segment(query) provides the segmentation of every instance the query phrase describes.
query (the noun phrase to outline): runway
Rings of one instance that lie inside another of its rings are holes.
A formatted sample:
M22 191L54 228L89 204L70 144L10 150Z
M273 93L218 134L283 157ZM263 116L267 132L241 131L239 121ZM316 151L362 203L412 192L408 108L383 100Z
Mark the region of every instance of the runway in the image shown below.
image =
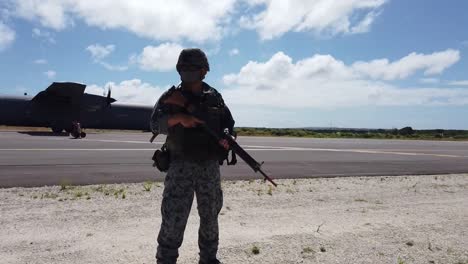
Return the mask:
M160 147L165 137L159 136L153 144L149 143L150 133L104 133L88 134L87 138L79 140L70 138L66 135L58 136L45 132L0 132L0 187L10 187L21 186L26 187L63 184L84 184L138 182L149 180L160 181L164 179L164 175L151 166L151 157L155 149ZM271 137L240 137L238 141L258 162L265 161L264 171L274 178L336 177L353 176L468 173L468 142L389 140L287 138ZM243 161L239 160L239 164L235 166L222 166L222 175L223 179L256 179L261 176L253 172Z

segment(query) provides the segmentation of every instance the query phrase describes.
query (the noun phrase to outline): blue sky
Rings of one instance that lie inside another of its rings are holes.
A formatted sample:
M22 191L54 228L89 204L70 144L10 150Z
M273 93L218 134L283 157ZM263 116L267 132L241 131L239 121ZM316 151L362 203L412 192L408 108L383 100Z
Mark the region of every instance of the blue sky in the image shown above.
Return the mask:
M466 31L468 3L463 1L350 0L346 1L318 0L241 0L197 1L181 0L168 2L157 0L122 1L56 0L4 0L0 4L0 94L22 95L25 91L31 96L44 89L53 81L73 81L88 84L87 93L103 94L111 86L115 98L120 102L124 102L152 105L163 91L179 81L175 66L178 53L184 47L200 47L207 52L212 67L206 81L221 91L232 110L239 126L294 127L325 126L387 128L410 126L421 129L432 128L468 129L468 31Z

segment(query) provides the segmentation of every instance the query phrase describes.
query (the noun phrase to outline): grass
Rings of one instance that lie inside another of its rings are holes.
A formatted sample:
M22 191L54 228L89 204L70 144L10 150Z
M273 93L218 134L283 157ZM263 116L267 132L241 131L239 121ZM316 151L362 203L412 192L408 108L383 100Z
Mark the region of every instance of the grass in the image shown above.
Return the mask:
M251 249L252 254L256 255L260 254L260 250L255 244Z
M110 189L114 192L114 196L115 198L119 198L120 195L122 199L125 199L126 198L125 189L123 188L118 189L120 190Z
M66 182L61 182L57 189L41 193L34 193L27 196L33 199L54 199L60 202L63 202L68 200L73 201L82 199L85 200L90 200L94 198L99 196L99 194L106 196L114 195L115 199L128 199L130 194L138 195L142 193L135 191L131 191L130 187L126 185L109 185L101 184L103 185L85 186L77 186L71 185ZM151 181L147 181L143 183L143 192L149 192L161 186L158 182ZM259 195L265 194L267 190L263 189L264 190L259 190ZM23 197L27 195L23 193L17 193L18 196Z
M59 192L63 192L63 196L59 194L61 193L47 192L43 194L34 194L31 198L35 199L39 198L44 199L46 198L51 199L61 198L57 200L61 202L68 200L75 200L83 198L83 199L90 200L92 199L92 193L100 193L103 195L108 196L112 194L117 198L126 199L129 193L127 192L125 187L119 188L108 187L107 185L99 185L94 187L78 186L73 186L66 183L61 183L60 186ZM153 188L150 186L158 186L151 182L145 182L146 189L145 190L149 191Z
M320 228L326 223L324 222L319 225L318 226L316 230L317 234L318 233L320 232Z
M153 184L153 182L151 181L147 181L143 183L143 185L144 191L149 192L151 191Z
M306 254L309 253L314 253L314 250L310 247L305 247L304 249L303 247L302 253Z
M273 192L272 194L272 187L273 186L269 185L269 188L267 192L268 195L272 196Z
M40 127L32 127L14 126L9 126L1 125L0 127L0 131L22 131L41 132L51 132L51 130L50 128Z
M468 140L468 130L445 130L441 129L423 130L416 130L410 129L410 132L404 128L400 129L348 129L332 128L328 129L286 128L263 128L235 127L239 136L256 136L279 137L294 137L317 138L355 138L378 139L393 139L416 140L448 140L453 141ZM42 127L0 126L0 131L10 131L51 132L50 128ZM87 128L86 133L143 133L146 131L136 130L95 129Z
M63 181L60 184L60 191L64 191L67 190L75 188L67 182Z
M55 199L59 197L59 195L58 194L46 192L46 193L41 195L41 199Z
M398 256L397 263L400 264L405 264L405 261L399 257Z
M293 137L316 138L354 138L377 139L392 139L415 140L449 140L453 141L468 140L468 130L444 130L440 129L424 130L415 130L409 127L398 129L350 129L332 128L328 129L286 128L263 128L237 127L236 130L239 136L256 136L279 137Z

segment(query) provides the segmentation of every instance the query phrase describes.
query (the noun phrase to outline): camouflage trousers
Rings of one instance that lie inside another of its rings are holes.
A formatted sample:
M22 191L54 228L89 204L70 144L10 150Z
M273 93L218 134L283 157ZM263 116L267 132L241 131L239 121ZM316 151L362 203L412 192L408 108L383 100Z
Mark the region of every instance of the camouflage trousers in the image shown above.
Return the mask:
M209 161L201 163L197 163L185 161L172 161L165 179L163 197L161 207L162 221L158 237L158 244L156 258L158 264L163 264L176 263L178 256L178 248L181 246L186 225L190 212L194 196L196 195L198 212L200 219L200 223L198 235L198 241L200 252L200 263L217 263L216 256L218 248L219 233L218 224L218 215L222 207L223 201L220 179L220 171L218 161Z

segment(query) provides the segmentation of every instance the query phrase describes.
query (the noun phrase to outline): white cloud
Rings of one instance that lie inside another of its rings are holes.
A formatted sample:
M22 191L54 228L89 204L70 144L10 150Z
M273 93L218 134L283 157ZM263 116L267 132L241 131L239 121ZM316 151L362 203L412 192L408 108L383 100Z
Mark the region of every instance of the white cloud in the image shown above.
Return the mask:
M91 45L86 48L86 51L89 51L94 60L97 61L101 60L106 57L110 55L115 49L115 45L108 45L104 46L100 44L94 44L92 45Z
M280 51L265 62L250 62L243 67L239 73L225 75L223 80L228 89L223 90L223 96L228 104L247 106L273 107L285 109L291 109L315 107L330 108L377 105L393 106L398 105L468 105L468 90L464 89L424 88L414 87L401 88L379 80L369 78L369 75L355 69L354 65L348 65L330 55L316 55L301 60L294 63L291 58ZM411 72L403 76L409 76L415 72L411 67ZM433 68L429 66L426 71ZM382 78L386 75L378 75Z
M101 95L106 94L109 87L112 89L112 97L116 99L120 103L130 103L144 105L154 105L158 99L169 87L164 87L154 86L148 83L145 83L138 79L133 79L131 80L126 80L119 83L109 82L102 86L95 85L95 84L87 86L86 93Z
M53 36L50 32L41 30L37 28L35 28L31 31L33 32L32 35L34 38L41 39L46 42L53 44L57 43L56 42Z
M229 15L234 9L235 0L201 0L197 1L187 0L175 0L171 1L157 0L124 1L106 0L96 1L92 0L8 0L14 8L15 15L34 21L39 21L42 26L58 30L62 30L74 24L74 20L83 20L86 24L104 29L123 29L135 33L136 35L157 40L165 40L176 41L184 39L199 43L211 40L217 40L221 38L225 24L229 22Z
M262 40L267 40L279 37L289 31L303 32L308 31L314 32L319 34L326 33L333 35L344 33L360 33L367 32L378 14L377 10L385 4L386 0L318 0L314 1L306 0L287 1L281 0L245 0L250 6L254 7L265 6L266 9L257 14L250 16L243 16L240 22L243 27L257 30ZM363 18L361 14L365 14Z
M138 64L141 69L148 71L170 71L174 69L176 65L179 55L183 48L181 45L174 43L164 43L158 46L146 46L140 54L132 58L131 61Z
M71 17L68 16L68 10L70 1L66 0L65 1L57 0L19 0L17 1L10 1L15 8L16 9L12 12L16 15L30 20L38 20L42 26L50 28L57 30L61 30L72 24Z
M271 39L279 37L289 31L324 33L330 35L363 33L369 31L376 18L380 14L380 10L387 0L348 0L344 1L336 0L296 0L292 1L278 0L200 0L196 1L188 0L175 0L171 1L155 0L124 1L104 0L98 1L88 0L6 0L11 9L10 13L15 16L38 22L44 27L53 29L58 31L74 25L76 21L82 21L88 25L106 30L111 29L122 29L133 33L139 36L156 40L176 42L187 41L199 43L218 41L225 35L238 30L236 22L242 27L257 30L262 39ZM237 14L242 13L246 14L237 21Z
M128 70L128 66L113 65L106 62L100 61L99 60L99 64L103 66L105 68L110 71L124 71Z
M4 50L14 42L16 35L15 31L13 30L1 21L0 22L0 51Z
M368 76L374 79L381 79L388 80L403 79L411 75L420 70L424 70L424 75L434 75L442 73L444 70L460 60L460 51L449 49L441 52L435 52L429 55L414 53L414 52L406 56L395 62L391 62L387 59L379 59L368 62L359 61L354 63L352 67L355 71Z
M128 66L116 65L111 64L107 62L103 61L103 59L108 57L109 55L115 51L116 47L116 46L112 44L104 46L100 44L95 44L88 46L85 50L89 52L90 52L92 59L93 57L94 62L102 66L106 69L110 71L124 71L128 70Z
M351 28L350 31L351 34L365 33L370 31L370 28L375 19L380 15L380 12L369 12L359 23Z
M38 59L33 62L36 64L47 64L48 63L47 60L43 59Z
M52 70L51 70L44 72L44 75L49 79L54 79L56 76L56 72Z
M239 49L235 48L229 51L229 53L230 56L235 56L240 54L240 53Z
M468 86L468 80L462 80L460 81L455 81L449 82L449 85L458 86Z
M440 80L436 78L424 78L420 79L421 84L422 83L429 84L436 84L440 82Z

